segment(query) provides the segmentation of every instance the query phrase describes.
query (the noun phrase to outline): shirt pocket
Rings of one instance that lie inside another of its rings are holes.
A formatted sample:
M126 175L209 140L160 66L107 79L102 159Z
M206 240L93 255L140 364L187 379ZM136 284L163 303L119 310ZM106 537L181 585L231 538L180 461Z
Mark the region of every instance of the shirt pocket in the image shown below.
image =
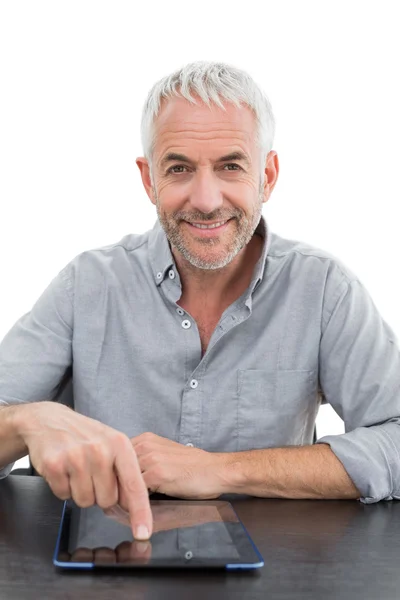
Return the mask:
M238 370L237 376L238 412L237 418L238 450L245 450L292 445L302 445L304 432L307 422L311 419L315 422L315 414L318 409L317 402L317 384L314 370L278 370L272 371L256 370Z

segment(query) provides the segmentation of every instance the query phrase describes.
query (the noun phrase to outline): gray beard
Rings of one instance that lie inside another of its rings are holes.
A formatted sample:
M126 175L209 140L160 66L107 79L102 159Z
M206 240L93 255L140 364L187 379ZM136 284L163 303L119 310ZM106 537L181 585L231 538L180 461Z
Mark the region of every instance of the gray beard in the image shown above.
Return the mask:
M178 211L172 215L167 217L163 213L161 209L158 197L153 189L156 201L157 214L160 222L166 234L169 243L176 248L187 261L193 266L200 269L211 270L221 269L228 265L247 244L249 243L260 220L262 212L262 208L263 192L261 191L258 198L258 203L253 212L251 219L241 216L242 212L237 209L231 214L227 215L206 215L194 212L189 214ZM220 253L216 256L212 251L212 248L220 244L219 238L198 238L197 243L202 244L203 248L210 248L210 255L198 255L189 248L182 231L182 227L179 222L183 219L197 220L206 221L219 220L223 221L230 217L234 217L234 221L229 227L236 226L237 232L229 246L222 248Z

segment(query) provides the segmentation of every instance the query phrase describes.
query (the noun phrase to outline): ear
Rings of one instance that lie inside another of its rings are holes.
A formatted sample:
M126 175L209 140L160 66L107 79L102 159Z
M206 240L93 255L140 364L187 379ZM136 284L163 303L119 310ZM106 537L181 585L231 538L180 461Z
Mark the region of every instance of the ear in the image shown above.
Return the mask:
M136 163L140 171L142 182L148 196L153 204L156 204L155 196L154 198L153 188L150 177L150 169L149 164L147 159L143 157L139 157L136 159Z
M277 153L274 151L270 151L267 156L266 164L265 169L264 192L264 197L263 202L267 202L276 184L279 172L279 162Z

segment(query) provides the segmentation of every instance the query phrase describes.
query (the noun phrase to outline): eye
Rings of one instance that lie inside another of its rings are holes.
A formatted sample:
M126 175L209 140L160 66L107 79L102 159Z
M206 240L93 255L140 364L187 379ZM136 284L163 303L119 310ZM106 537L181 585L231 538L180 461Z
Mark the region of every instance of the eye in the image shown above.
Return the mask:
M170 167L167 171L167 173L173 173L178 174L176 173L181 173L184 171L172 171L175 169L184 169L188 168L183 165L176 165L172 167Z
M241 168L240 166L234 163L227 163L229 164L225 164L224 167L236 167L236 168L232 170L240 170ZM227 169L230 170L232 169Z

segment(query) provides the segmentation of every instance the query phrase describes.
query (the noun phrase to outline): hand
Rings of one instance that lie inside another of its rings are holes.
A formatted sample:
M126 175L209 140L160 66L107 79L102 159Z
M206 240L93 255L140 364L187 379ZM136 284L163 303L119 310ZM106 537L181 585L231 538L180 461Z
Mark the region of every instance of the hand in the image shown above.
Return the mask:
M148 539L152 531L152 517L147 489L141 474L137 457L128 437L120 432L100 422L75 412L66 406L46 401L28 404L21 414L18 430L29 451L31 461L37 472L45 478L55 495L62 500L72 498L79 507L89 507L95 504L106 510L118 503L129 513L133 535L137 539ZM144 526L148 531L137 530Z
M139 465L147 488L153 492L158 492L172 496L188 499L214 499L226 491L226 483L224 471L224 464L225 458L223 453L212 453L199 449L183 445L149 432L147 432L130 439L139 461Z

